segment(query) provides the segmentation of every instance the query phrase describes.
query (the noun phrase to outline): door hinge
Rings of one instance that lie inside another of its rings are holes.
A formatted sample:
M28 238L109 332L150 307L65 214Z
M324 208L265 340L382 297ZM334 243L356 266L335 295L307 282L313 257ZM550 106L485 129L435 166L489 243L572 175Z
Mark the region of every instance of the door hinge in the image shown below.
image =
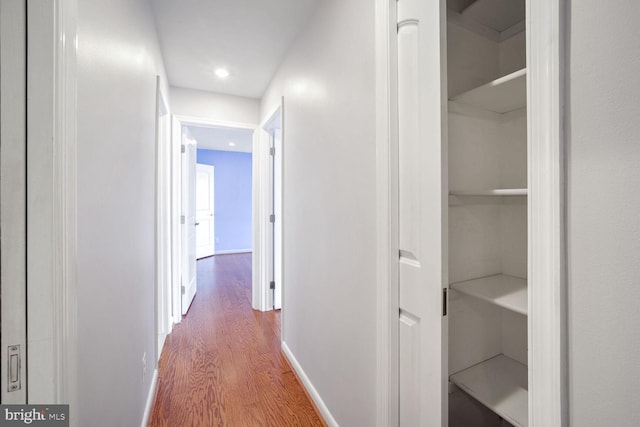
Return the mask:
M270 155L273 156L275 155L275 147L270 147L269 152Z
M186 216L182 215L180 217L180 224L185 224L185 217Z
M183 143L181 146L181 153L185 153L186 151L186 147Z
M271 281L270 284L270 289L273 290L275 289L275 281Z
M275 214L271 214L269 218L270 223L275 223Z
M447 288L443 288L442 304L442 308L443 316L447 316L447 308L448 303L447 292Z
M185 286L181 286L181 293L183 296L186 292L186 290Z
M17 391L21 389L21 356L20 345L9 345L7 351L8 368L7 379L7 392L13 392Z

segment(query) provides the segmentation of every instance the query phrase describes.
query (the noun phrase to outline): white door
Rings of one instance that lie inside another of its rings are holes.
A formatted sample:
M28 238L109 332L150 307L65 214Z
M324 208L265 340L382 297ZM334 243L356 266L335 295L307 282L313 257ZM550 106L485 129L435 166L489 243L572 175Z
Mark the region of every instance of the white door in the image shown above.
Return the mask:
M183 260L183 265L181 279L182 286L181 309L182 315L186 314L194 298L197 288L196 265L196 217L195 213L196 187L195 183L196 173L196 141L185 132L182 135L183 153L182 170L182 215L181 215L183 242L182 252Z
M214 252L215 241L214 234L214 166L201 164L196 164L196 171L196 255L197 259L212 256Z
M0 1L0 253L1 299L0 313L1 319L0 372L0 404L25 404L27 394L26 335L26 151L26 0Z
M446 221L447 215L446 170L443 166L446 162L446 79L442 69L446 66L446 5L444 0L398 0L397 56L398 64L398 175L397 179L399 223L399 352L400 426L447 426L447 319L443 309L446 302L447 276Z

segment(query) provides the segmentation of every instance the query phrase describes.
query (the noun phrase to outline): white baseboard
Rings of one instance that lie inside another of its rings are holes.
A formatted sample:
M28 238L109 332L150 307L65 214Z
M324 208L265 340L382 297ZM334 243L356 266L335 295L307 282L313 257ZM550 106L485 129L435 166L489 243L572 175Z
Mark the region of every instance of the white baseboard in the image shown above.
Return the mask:
M148 425L154 399L155 396L158 377L158 369L155 369L153 375L148 395L142 420L141 427L147 427Z
M312 399L316 407L320 412L324 420L329 427L339 427L338 423L335 420L315 388L290 350L285 342L283 341L281 346L284 353L289 362L295 371L298 377L302 381L302 385Z
M251 253L252 251L252 249L234 249L230 250L215 251L214 255L236 254L247 253Z

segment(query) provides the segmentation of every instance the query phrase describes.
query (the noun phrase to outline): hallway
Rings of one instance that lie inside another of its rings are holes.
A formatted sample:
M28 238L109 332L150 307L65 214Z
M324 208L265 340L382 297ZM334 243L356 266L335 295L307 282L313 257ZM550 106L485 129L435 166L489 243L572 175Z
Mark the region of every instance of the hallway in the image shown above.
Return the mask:
M197 262L198 291L188 313L167 338L159 363L158 385L149 426L323 426L287 362L280 353L280 312L260 312L251 310L251 254L210 256Z

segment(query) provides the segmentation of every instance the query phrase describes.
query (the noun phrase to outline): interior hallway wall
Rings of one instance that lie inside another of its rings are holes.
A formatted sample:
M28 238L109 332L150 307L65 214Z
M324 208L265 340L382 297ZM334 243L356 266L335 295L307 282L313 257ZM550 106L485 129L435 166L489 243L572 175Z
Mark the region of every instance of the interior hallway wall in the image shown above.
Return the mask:
M640 356L640 194L637 189L640 178L640 91L637 74L640 69L640 1L616 0L604 2L593 0L570 0L569 5L568 33L569 38L568 65L568 210L569 338L570 423L576 427L596 427L606 425L627 426L636 425L640 419Z
M374 426L376 410L376 247L374 29L374 3L368 0L327 0L321 2L288 54L262 100L262 119L266 119L284 96L284 291L283 326L284 340L338 423L344 426Z
M260 101L257 99L221 94L198 90L173 87L170 88L171 100L171 109L173 114L209 120L240 123L247 124L255 124L259 123L260 113Z
M140 426L155 366L155 260L155 136L156 74L166 79L149 0L84 0L78 2L78 228L78 278L79 402L79 427ZM146 352L147 373L143 379L142 358Z
M215 253L219 254L251 251L252 247L252 153L201 149L197 149L197 163L214 166L214 213Z

